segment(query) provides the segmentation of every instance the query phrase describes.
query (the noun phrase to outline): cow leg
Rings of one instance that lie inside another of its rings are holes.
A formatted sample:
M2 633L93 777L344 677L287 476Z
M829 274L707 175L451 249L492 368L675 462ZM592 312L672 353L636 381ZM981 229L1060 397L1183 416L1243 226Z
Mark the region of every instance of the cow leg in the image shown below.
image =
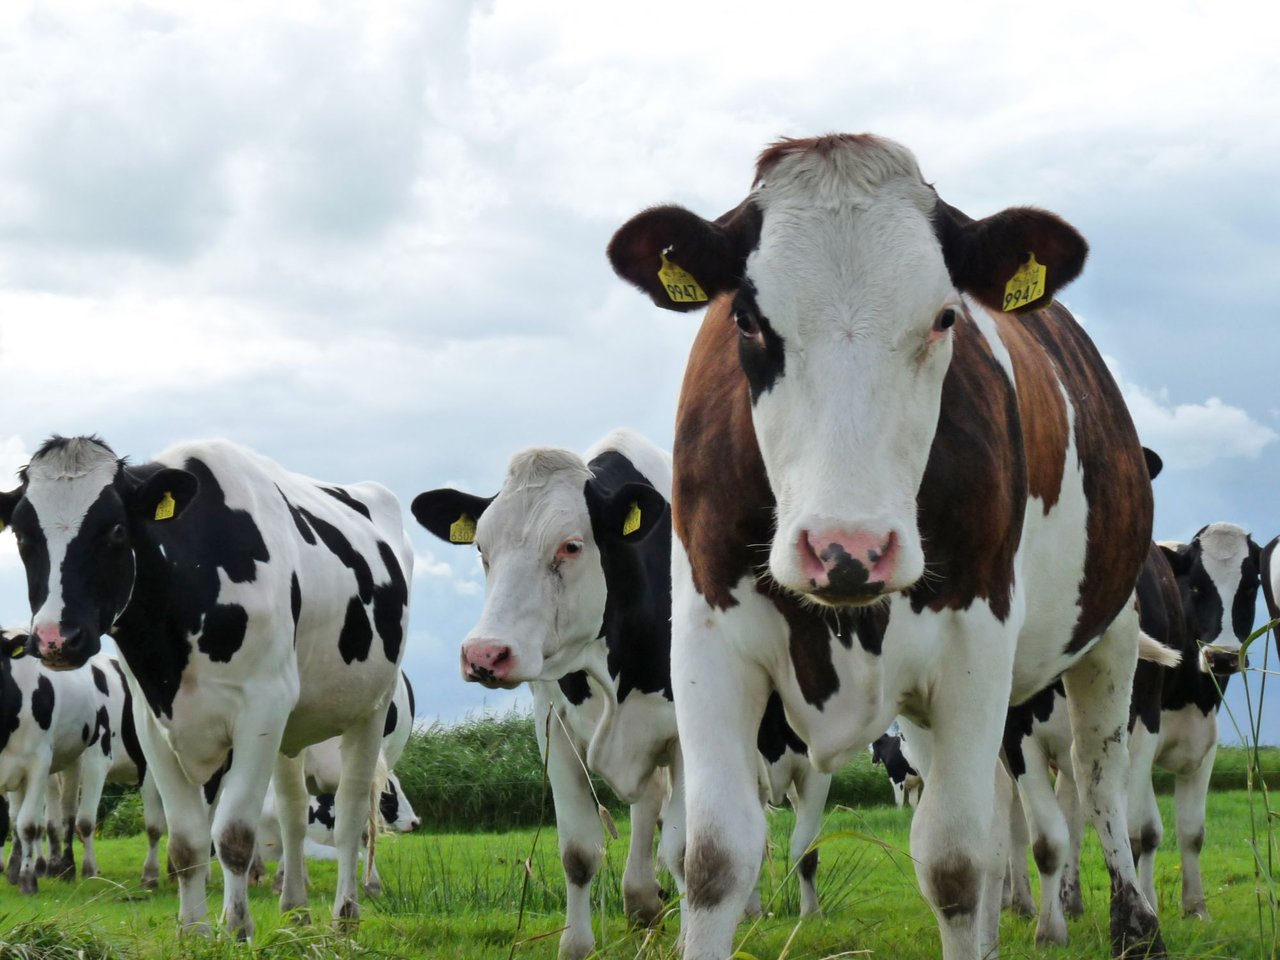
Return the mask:
M649 926L660 914L663 907L654 865L653 846L658 821L666 795L666 778L663 771L655 770L639 800L630 807L631 835L623 881L623 901L625 914L632 923L641 926Z
M935 688L929 710L935 718L947 718L926 731L900 718L918 770L928 785L912 820L911 850L920 887L938 919L944 960L967 960L994 957L998 951L1000 891L1008 856L1012 783L998 758L1005 720L1005 710L991 710L992 703L1007 703L1011 681L1011 666L1000 661L1001 648L990 642L982 653L982 671L959 666L938 671L947 681ZM977 632L964 631L949 652L962 660L977 655L968 639ZM981 634L984 640L993 639L990 631ZM1004 649L1011 655L1011 641Z
M1060 755L1058 777L1055 786L1055 794L1067 824L1069 839L1068 860L1063 872L1062 893L1062 904L1066 916L1076 918L1084 914L1080 881L1080 861L1083 836L1083 811L1070 757Z
M165 831L165 819L163 807L152 772L148 769L144 775L140 788L146 833L148 840L148 849L142 872L141 883L144 888L153 889L158 888L159 878L159 863L158 852L159 842Z
M1177 776L1175 783L1176 827L1182 863L1182 908L1185 916L1193 916L1206 921L1210 919L1203 893L1200 865L1200 852L1203 845L1207 796L1217 748L1216 730L1210 747L1197 770L1193 774Z
M796 813L796 822L792 832L790 854L792 863L797 865L801 892L800 917L820 914L820 908L816 887L816 877L819 861L819 850L813 846L819 832L832 778L829 774L822 773L806 763L796 778L791 791L791 800Z
M684 857L686 845L687 817L685 798L686 793L683 754L678 743L668 770L670 789L661 813L661 834L659 842L659 857L676 884L681 917L685 908L685 898ZM678 947L683 948L684 928L682 923L678 939Z
M133 702L135 725L141 747L148 760L148 771L161 798L169 835L168 858L179 893L179 924L183 930L198 933L208 933L206 889L211 841L208 810L201 786L190 784L168 744L153 727L154 723L144 698L135 695Z
M1035 941L1040 946L1049 944L1066 945L1068 937L1061 899L1062 874L1067 860L1070 843L1069 830L1054 792L1049 764L1040 745L1034 738L1028 737L1022 743L1025 771L1018 781L1018 788L1032 841L1033 856L1040 876L1040 908Z
M1027 853L1031 840L1019 790L1013 793L1010 817L1010 848L1007 873L1008 905L1015 916L1034 917L1037 913L1031 888L1027 863Z
M4 839L10 840L8 857L6 863L6 879L10 885L17 885L21 863L21 842L17 822L17 816L21 806L21 793L17 791L11 791L6 794L5 813L5 826Z
M1139 888L1130 847L1125 798L1126 777L1129 758L1126 748L1130 692L1137 660L1138 623L1136 610L1126 606L1095 646L1064 674L1073 737L1072 760L1081 790L1081 799L1098 833L1111 881L1111 947L1114 956L1167 956L1156 915Z
M759 793L757 735L772 683L764 670L734 650L731 637L698 599L684 612L678 603L673 621L672 669L677 721L685 763L688 840L683 862L687 893L684 910L685 960L722 960L730 954L733 935L757 880L767 827Z
M1159 735L1148 731L1139 718L1130 734L1127 800L1127 820L1129 845L1139 880L1139 888L1153 910L1158 910L1154 880L1155 857L1163 835L1163 827L1152 780L1154 757L1157 751Z
M307 822L308 796L305 783L305 753L300 752L296 758L277 755L274 769L275 809L280 831L281 847L279 866L279 908L282 914L298 911L294 916L302 923L309 923L305 868L304 844Z
M68 838L73 821L68 819L63 807L62 775L53 773L47 780L45 807L46 814L45 833L47 838L48 854L47 859L42 852L37 854L36 871L38 876L51 875L61 878L65 876L61 871L64 838ZM71 875L74 879L74 860Z
M20 791L21 799L16 822L17 834L20 838L22 855L18 876L19 892L28 895L36 894L38 888L35 862L43 831L43 822L46 818L45 797L51 757L45 755L37 758L29 769L26 787Z
M359 857L361 838L367 824L370 806L370 793L381 748L381 734L387 710L385 706L343 732L341 743L341 773L335 797L335 845L338 852L338 880L332 916L342 926L352 926L359 920Z
M83 846L81 876L87 878L99 876L94 847L94 836L97 814L111 759L92 746L81 758L78 764L80 775L79 794L75 809L75 831ZM68 844L68 864L72 870L69 878L74 878L74 864L70 858L70 845Z
M595 943L591 922L590 888L603 856L603 842L597 806L577 752L547 694L540 686L535 689L534 718L540 751L546 764L554 804L560 855L565 874L566 894L566 923L559 945L558 957L562 960L580 960L592 952Z
M377 871L376 852L377 841L381 828L380 800L381 794L387 783L387 772L384 758L380 752L375 768L375 774L371 785L368 803L367 838L365 857L363 888L366 894L371 897L382 896L382 885Z

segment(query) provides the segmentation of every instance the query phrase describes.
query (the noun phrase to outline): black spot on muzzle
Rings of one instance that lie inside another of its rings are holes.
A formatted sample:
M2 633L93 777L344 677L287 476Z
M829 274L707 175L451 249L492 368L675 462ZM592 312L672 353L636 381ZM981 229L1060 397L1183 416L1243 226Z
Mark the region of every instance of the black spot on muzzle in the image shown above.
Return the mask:
M870 581L870 572L864 564L854 558L840 544L831 544L818 557L827 567L828 583L819 588L815 579L810 581L814 596L833 604L856 605L865 603L880 597L883 591L884 581Z

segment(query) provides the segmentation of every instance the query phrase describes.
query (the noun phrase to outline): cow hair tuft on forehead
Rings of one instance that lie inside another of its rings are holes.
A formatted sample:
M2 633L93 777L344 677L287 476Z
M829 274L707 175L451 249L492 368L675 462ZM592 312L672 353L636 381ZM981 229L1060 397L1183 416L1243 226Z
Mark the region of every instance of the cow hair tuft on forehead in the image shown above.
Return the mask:
M95 435L68 438L55 435L43 443L33 456L29 464L19 472L24 482L34 467L37 475L45 479L72 478L85 475L106 464L119 465L124 462L102 439Z
M1233 523L1225 522L1216 522L1203 527L1196 535L1195 539L1199 542L1204 553L1222 562L1231 560L1238 550L1240 544L1246 541L1248 534L1243 528Z
M545 486L556 475L568 473L570 479L584 484L592 475L584 460L578 455L570 451L558 448L530 448L514 455L509 464L505 487L515 490L521 490Z
M889 180L905 178L925 185L914 155L905 147L893 141L868 134L831 134L820 137L803 139L782 138L768 145L758 158L755 185L760 186L780 167L786 166L786 176L801 178L817 186L825 182L861 191L867 191Z

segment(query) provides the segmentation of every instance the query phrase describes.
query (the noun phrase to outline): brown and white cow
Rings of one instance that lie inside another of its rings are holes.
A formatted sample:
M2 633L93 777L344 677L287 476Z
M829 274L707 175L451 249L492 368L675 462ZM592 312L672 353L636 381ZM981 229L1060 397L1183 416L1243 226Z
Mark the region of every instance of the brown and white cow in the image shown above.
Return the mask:
M996 945L1010 786L997 761L1007 704L1021 702L1063 673L1074 730L1076 766L1112 879L1111 943L1115 953L1164 953L1156 916L1138 889L1125 818L1126 720L1139 633L1132 593L1151 533L1152 497L1143 455L1119 391L1087 335L1051 296L1082 269L1087 245L1074 229L1050 213L1017 207L976 222L938 198L907 149L874 136L837 135L775 143L761 154L749 196L714 222L675 206L652 207L622 226L608 248L614 269L663 307L681 311L710 305L689 360L677 418L673 504L673 684L688 768L687 959L724 960L757 867L765 822L755 795L754 730L774 689L819 769L833 769L867 746L900 713L928 785L912 825L912 851L922 889L936 912L947 960L983 956Z

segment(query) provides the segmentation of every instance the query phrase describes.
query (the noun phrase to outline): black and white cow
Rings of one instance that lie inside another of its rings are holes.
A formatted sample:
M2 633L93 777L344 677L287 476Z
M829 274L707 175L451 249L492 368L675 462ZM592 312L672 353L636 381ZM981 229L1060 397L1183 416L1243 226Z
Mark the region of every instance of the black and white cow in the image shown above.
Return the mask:
M1280 620L1280 560L1275 556L1280 546L1280 535L1270 541L1263 550L1261 556L1261 583L1266 607L1270 621ZM1277 637L1278 653L1280 653L1280 628L1273 627Z
M646 923L662 911L651 848L660 813L663 825L659 854L681 887L683 883L683 765L672 700L670 672L670 456L636 433L619 429L598 442L583 457L563 449L534 448L513 456L500 493L487 498L445 489L423 493L413 501L413 514L427 530L451 544L476 544L486 572L485 610L461 647L463 678L491 686L512 687L528 681L532 690L539 747L547 759L567 888L567 924L559 946L561 958L584 958L594 947L588 892L604 851L597 807L586 772L588 768L602 776L631 807L632 838L623 883L625 908L631 918ZM756 726L770 756L753 753L753 794L757 801L776 793L770 774L781 774L789 752L785 732ZM816 856L801 863L802 883L811 885ZM670 797L664 812L665 780L657 768L670 767ZM818 782L799 787L806 797L818 793ZM805 906L815 906L817 894L804 893ZM807 829L816 817L802 816ZM823 783L818 808L826 801Z
M96 812L119 732L112 726L105 691L106 657L75 673L55 673L27 653L29 637L24 629L0 629L0 791L7 793L13 812L13 842L8 863L8 877L25 895L37 892L37 875L45 865L37 863L44 831L50 777L61 774L80 788L71 792L72 819L85 845L82 867L84 877L98 875L92 844ZM74 861L67 836L67 848L52 867L55 875L74 877Z
M34 651L54 669L76 669L97 651L102 632L116 640L132 695L138 737L163 799L184 927L204 927L211 826L202 786L226 767L211 832L223 870L223 923L244 937L254 929L246 901L246 874L253 856L256 825L273 768L285 847L299 852L285 878L281 909L306 907L301 869L307 802L301 750L332 736L343 736L342 775L337 795L337 840L341 854L333 916L349 921L358 917L357 856L385 716L403 653L412 558L396 497L376 483L333 486L288 472L265 457L223 440L179 444L145 464L128 464L96 437L54 438L43 444L20 474L22 486L0 497L0 521L13 528L28 579Z
M110 759L105 782L125 784L137 788L141 797L148 850L142 869L141 882L144 888L155 889L160 879L158 846L165 829L163 805L136 735L132 699L121 665L115 657L100 653L89 662L88 668L100 700L107 708L107 721L99 744ZM72 766L50 778L46 803L50 858L49 873L55 875L74 875L73 837L79 835L89 858L100 797L90 795L95 783L80 779L81 764ZM68 673L51 673L54 678L65 677ZM95 875L86 869L85 876Z
M910 838L918 880L938 919L944 960L975 960L996 948L1008 838L1009 782L998 761L1007 705L1023 702L1062 674L1071 708L1077 764L1094 772L1081 783L1112 879L1112 950L1164 954L1157 917L1138 890L1125 817L1126 713L1139 632L1131 595L1151 535L1152 495L1138 440L1119 390L1092 342L1053 295L1080 273L1088 247L1078 232L1051 213L1018 207L975 221L940 198L905 147L871 135L833 135L774 143L761 154L746 199L713 221L672 205L644 210L615 232L607 251L615 271L665 309L708 309L688 360L674 438L672 679L687 767L686 960L724 960L749 891L766 825L754 798L754 730L774 690L819 769L833 769L864 748L899 714L927 783Z
M908 749L901 732L891 727L889 731L877 738L869 747L873 765L884 765L892 788L896 807L902 807L905 800L912 808L916 806L923 789L923 781L918 771L912 764L907 754Z
M1152 784L1153 764L1174 774L1177 835L1181 856L1183 914L1208 919L1199 862L1205 831L1205 807L1219 736L1217 716L1228 680L1243 668L1241 646L1253 628L1259 584L1260 550L1246 531L1232 523L1212 523L1199 530L1189 544L1163 543L1151 549L1138 586L1144 632L1181 653L1181 662L1172 668L1142 661L1134 678L1129 745L1131 762L1128 819L1131 842L1145 896L1155 906L1154 859L1164 831Z

